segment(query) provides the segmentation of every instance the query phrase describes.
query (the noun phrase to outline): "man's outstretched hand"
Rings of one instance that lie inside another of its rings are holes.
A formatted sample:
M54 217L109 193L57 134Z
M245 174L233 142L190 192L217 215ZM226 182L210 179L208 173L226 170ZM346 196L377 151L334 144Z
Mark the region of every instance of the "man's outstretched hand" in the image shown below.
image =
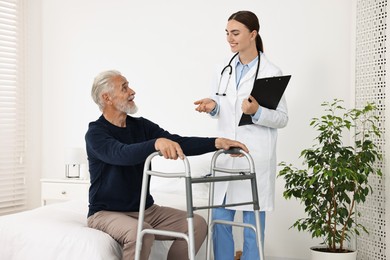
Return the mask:
M234 148L240 148L244 151L248 153L249 151L247 147L243 144L240 142L233 140L225 138L217 138L215 142L215 146L217 149L221 149L228 150ZM233 154L232 154L232 156L238 156ZM242 156L241 154L240 156Z

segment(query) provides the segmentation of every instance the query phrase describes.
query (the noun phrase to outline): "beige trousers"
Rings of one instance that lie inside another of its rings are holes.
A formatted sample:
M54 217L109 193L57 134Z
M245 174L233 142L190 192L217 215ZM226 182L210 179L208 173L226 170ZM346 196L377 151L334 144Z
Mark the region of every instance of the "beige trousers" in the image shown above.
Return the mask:
M135 257L135 249L138 220L138 212L125 212L99 211L88 218L88 226L95 229L100 230L108 234L123 246L123 260L133 260ZM152 228L177 232L188 233L187 212L171 208L158 206L156 204L145 210L144 228ZM188 244L184 239L150 234L145 234L143 240L141 254L141 260L148 260L154 240L174 240L171 246L167 258L169 260L183 260L188 259ZM207 226L206 222L201 216L194 214L194 223L195 249L197 253L207 235Z

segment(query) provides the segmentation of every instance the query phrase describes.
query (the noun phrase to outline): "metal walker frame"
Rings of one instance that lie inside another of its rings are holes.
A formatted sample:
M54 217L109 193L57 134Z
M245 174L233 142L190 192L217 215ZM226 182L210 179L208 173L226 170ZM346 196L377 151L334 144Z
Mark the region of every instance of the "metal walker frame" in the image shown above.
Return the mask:
M188 253L190 260L195 260L195 253L194 232L192 202L192 188L190 184L188 187L188 179L191 179L190 172L190 168L189 163L187 158L185 157L183 161L184 162L185 172L173 173L167 173L149 170L152 159L156 156L161 155L159 152L155 152L147 157L144 167L144 172L141 193L138 223L136 245L135 260L139 260L141 252L142 246L142 238L146 233L158 235L164 235L174 237L182 238L186 240L188 244ZM164 230L150 229L143 229L144 215L146 200L148 186L149 180L149 175L170 178L177 178L186 177L186 195L187 209L188 231L188 235L183 233L171 231Z
M188 244L188 255L190 260L195 260L194 226L193 219L193 212L196 210L208 209L208 232L206 248L206 259L211 260L211 239L214 225L219 224L251 228L256 234L256 238L259 252L260 260L264 260L264 255L262 245L260 218L260 210L258 198L258 193L253 159L247 152L237 148L229 150L219 150L215 152L212 158L210 169L211 173L203 177L191 178L190 167L187 157L183 159L185 171L177 173L168 173L149 170L152 159L161 153L157 152L152 153L146 160L144 167L144 172L141 193L140 206L137 233L135 260L139 260L142 247L142 238L146 233L160 235L182 238L186 240ZM149 183L149 175L170 178L185 178L186 192L186 201L188 228L188 234L177 232L164 230L150 229L143 229L144 215L148 185ZM214 182L234 181L238 180L250 180L252 191L252 201L239 203L229 204L214 205ZM219 220L212 220L212 208L247 205L253 205L256 225L239 222ZM249 169L229 169L217 167L216 165L217 157L222 154L241 154L248 159ZM193 207L192 185L197 183L210 183L209 194L209 204L206 206ZM215 176L216 171L229 174L224 176Z

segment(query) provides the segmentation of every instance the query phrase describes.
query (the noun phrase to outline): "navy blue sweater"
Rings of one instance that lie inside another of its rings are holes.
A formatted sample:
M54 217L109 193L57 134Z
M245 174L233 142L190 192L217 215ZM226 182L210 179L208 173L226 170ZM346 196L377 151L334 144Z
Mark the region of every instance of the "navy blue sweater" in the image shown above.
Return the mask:
M85 136L87 153L88 157L91 185L89 192L89 208L88 217L101 210L128 212L126 211L139 212L140 197L145 159L152 153L156 151L154 146L156 139L163 137L179 143L184 152L187 156L196 155L216 151L215 144L215 138L189 137L182 137L178 135L171 134L158 126L158 125L144 118L135 118L127 115L125 128L118 127L109 123L102 115L98 120L89 124L89 128ZM154 202L153 198L150 194L148 186L148 194L146 202L146 208L150 207Z

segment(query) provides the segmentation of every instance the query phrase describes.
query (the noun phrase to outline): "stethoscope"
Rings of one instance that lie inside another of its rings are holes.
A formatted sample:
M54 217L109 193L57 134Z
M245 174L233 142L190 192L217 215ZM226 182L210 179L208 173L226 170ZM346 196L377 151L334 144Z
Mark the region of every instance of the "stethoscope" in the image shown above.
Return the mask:
M230 65L233 60L239 53L237 52L230 60L228 64L222 69L220 79L219 78L218 90L216 93L216 95L221 96L226 96L227 87L228 87L233 69L234 68ZM222 80L223 75L226 70L229 70L229 76L223 93L220 93L221 82ZM257 78L260 65L260 52L258 52L258 60L256 72L255 76L254 81L255 82Z

